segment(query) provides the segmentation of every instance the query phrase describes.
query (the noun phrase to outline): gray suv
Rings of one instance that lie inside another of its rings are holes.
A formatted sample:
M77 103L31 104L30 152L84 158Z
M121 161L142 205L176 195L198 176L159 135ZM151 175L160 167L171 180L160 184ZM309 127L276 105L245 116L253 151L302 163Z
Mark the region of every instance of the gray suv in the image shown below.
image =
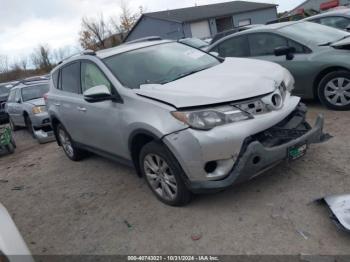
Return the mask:
M303 156L311 143L318 143L326 140L327 136L323 134L323 116L318 116L315 126L311 127L305 120L306 107L300 103L300 98L291 95L294 83L294 79L286 69L274 63L257 60L238 58L221 59L204 52L180 43L162 40L156 40L127 44L95 53L88 51L64 61L51 72L50 90L47 95L47 105L58 144L62 147L69 159L76 161L82 159L87 150L134 166L140 176L145 177L148 185L156 196L165 203L171 205L183 205L189 202L192 193L196 193L221 190L235 184L252 178L286 159L293 160Z

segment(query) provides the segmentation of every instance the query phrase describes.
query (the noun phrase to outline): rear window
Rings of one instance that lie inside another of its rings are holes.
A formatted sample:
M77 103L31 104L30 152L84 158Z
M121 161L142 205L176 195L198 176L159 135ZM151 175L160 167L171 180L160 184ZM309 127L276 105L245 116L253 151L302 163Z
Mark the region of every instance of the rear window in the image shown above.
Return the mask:
M27 101L35 99L42 98L44 94L48 92L49 91L49 87L48 84L40 84L42 85L38 85L30 86L22 88L22 99L23 101Z

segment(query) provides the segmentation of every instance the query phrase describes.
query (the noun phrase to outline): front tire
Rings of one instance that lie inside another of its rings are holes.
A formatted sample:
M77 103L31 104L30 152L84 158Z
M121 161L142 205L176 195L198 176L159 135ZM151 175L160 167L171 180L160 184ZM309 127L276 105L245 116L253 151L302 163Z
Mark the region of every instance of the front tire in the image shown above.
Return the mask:
M28 115L27 117L26 115L25 120L25 124L28 131L33 138L37 138L35 136L35 132L31 121Z
M341 111L350 110L350 72L343 70L339 71L335 71L328 74L321 80L318 89L318 96L320 100L327 108Z
M10 127L13 131L17 131L19 129L13 122L11 118L12 117L9 117L9 121Z
M85 152L82 150L76 147L69 134L63 126L64 125L59 124L57 127L56 131L57 131L59 141L63 149L63 150L67 156L67 157L73 161L78 161L84 158L85 156Z
M140 152L139 163L142 175L144 176L149 187L159 200L168 205L175 206L183 206L190 202L191 198L191 193L187 188L183 180L184 172L175 157L168 151L166 147L159 143L155 142L150 142L143 147Z

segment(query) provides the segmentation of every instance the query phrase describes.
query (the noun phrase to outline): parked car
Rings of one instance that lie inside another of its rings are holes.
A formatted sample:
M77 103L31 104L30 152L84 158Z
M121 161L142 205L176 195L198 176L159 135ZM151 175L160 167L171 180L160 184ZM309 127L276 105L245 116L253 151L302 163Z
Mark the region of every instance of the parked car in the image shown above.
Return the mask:
M321 14L309 17L303 20L313 22L332 27L343 30L350 31L350 8L345 8L347 9L340 9L333 11L326 12Z
M15 131L20 127L26 127L31 134L40 142L46 142L54 139L49 116L46 110L46 107L44 99L44 95L48 92L49 88L48 81L40 79L39 81L23 81L11 89L6 106L7 113L9 114L9 120L11 128Z
M263 26L229 36L220 40L205 50L211 52L216 52L222 57L247 57L276 62L288 69L294 77L296 82L295 87L294 94L307 99L311 99L318 98L323 104L329 108L337 110L350 110L350 34L340 30L310 22L302 22L288 22Z
M0 124L9 122L8 121L8 115L6 111L5 110L5 105L9 94L10 88L8 83L3 83L5 84L0 84Z
M205 41L197 38L182 38L184 39L180 39L179 42L199 49L209 46L208 42Z
M211 44L213 44L219 40L227 36L240 32L250 29L255 28L261 26L261 24L252 24L254 25L250 25L238 27L228 30L218 33L213 37L210 43Z
M135 167L139 174L145 177L150 188L159 199L168 205L184 205L190 200L191 192L196 193L221 190L237 183L250 179L286 159L295 159L304 155L309 144L325 141L326 137L323 133L323 117L319 115L313 128L305 121L306 107L300 103L300 98L290 95L294 82L293 78L287 70L277 64L263 61L238 58L220 59L207 53L180 43L162 40L134 43L93 53L89 52L66 60L51 72L50 90L47 95L47 105L58 144L62 147L69 159L76 161L82 159L86 150L127 163Z

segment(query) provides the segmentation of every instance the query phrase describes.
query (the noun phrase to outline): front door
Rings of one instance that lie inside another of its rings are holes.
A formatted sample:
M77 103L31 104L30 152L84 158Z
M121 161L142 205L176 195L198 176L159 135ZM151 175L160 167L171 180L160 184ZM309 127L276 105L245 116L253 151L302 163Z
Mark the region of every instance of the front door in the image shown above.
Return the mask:
M82 138L84 143L94 148L102 150L114 155L122 156L122 151L120 147L121 143L121 137L120 139L121 132L120 113L122 104L112 101L105 101L90 103L84 100L81 104L82 109L80 119L81 127L84 131ZM112 93L113 86L109 80L96 64L86 60L81 63L81 81L82 93L90 88L101 85L105 85Z

